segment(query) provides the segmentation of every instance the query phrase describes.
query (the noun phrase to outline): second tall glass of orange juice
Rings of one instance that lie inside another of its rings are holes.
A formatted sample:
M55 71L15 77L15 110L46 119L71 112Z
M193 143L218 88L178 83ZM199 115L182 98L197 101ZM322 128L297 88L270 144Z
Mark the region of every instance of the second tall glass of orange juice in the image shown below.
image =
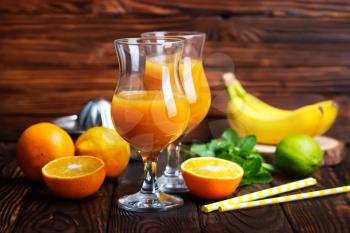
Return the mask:
M202 56L202 52L205 40L205 34L197 32L169 31L165 31L163 32L151 32L143 33L141 37L148 38L180 38L184 40L184 49L182 57L180 60L179 71L181 82L190 105L190 119L186 129L181 138L174 143L168 146L168 156L167 165L162 176L157 179L157 183L160 190L170 193L176 193L188 191L183 179L179 166L183 159L180 152L181 144L181 139L198 125L205 117L209 110L211 102L211 93L203 67ZM147 60L144 75L145 82L144 83L145 88L149 90L157 89L162 84L160 79L161 67L151 60ZM169 69L173 69L171 65Z

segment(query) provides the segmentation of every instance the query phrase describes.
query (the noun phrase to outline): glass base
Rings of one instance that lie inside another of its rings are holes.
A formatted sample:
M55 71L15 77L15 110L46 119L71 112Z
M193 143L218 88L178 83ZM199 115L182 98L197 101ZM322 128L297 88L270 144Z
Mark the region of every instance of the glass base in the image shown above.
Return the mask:
M183 206L183 199L179 197L167 194L162 192L157 191L153 193L146 193L138 192L134 194L126 196L119 198L118 202L119 204L119 208L130 211L141 212L154 212L165 211L173 208Z
M164 174L160 177L156 179L158 180L156 181L159 188L162 192L171 193L182 193L189 192L189 191L185 183L182 175L180 171L178 174L174 174L172 175L168 174Z

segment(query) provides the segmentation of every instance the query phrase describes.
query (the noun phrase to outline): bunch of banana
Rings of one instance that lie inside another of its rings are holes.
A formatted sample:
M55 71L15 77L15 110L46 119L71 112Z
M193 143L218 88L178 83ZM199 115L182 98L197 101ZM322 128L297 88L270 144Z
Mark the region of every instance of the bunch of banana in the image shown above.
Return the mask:
M302 107L295 110L285 110L274 107L260 100L246 91L235 77L233 73L225 73L223 78L229 94L230 98L227 108L227 114L230 125L242 136L249 134L255 134L258 142L264 144L277 144L285 137L292 134L305 134L313 137L325 133L331 127L335 120L337 115L338 109L336 102L332 100L323 101Z

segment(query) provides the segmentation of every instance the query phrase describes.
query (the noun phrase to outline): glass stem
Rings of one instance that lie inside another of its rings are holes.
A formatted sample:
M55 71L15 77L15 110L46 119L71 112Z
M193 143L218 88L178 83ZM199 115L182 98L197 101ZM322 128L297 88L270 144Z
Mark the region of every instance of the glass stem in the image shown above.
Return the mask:
M141 153L144 165L144 180L142 185L141 192L147 194L155 193L158 188L155 182L156 178L156 174L157 162L159 154L159 152L156 152L146 153L143 152Z
M180 154L181 142L177 143L174 143L170 144L167 148L167 164L164 173L165 176L178 176L179 171L180 159Z

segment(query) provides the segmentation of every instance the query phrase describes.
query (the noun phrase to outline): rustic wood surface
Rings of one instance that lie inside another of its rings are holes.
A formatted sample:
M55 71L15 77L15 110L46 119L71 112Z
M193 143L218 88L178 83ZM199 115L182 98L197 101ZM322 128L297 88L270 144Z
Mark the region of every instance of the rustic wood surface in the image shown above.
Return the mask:
M0 0L0 208L0 232L204 232L350 232L350 195L346 194L273 206L223 213L204 214L197 210L204 202L185 194L185 207L162 214L139 214L119 210L116 203L119 196L137 191L142 179L142 164L134 161L118 179L107 180L99 192L88 198L77 201L67 201L56 198L49 194L44 186L32 184L24 179L14 159L15 143L20 133L31 124L42 121L50 121L58 117L78 113L83 103L93 98L111 98L118 78L118 66L113 46L113 40L122 37L139 36L141 32L160 30L192 30L205 32L207 36L203 59L212 94L212 106L206 119L187 137L186 141L206 141L221 134L228 125L224 115L228 99L221 77L223 72L234 71L245 87L260 98L278 107L290 109L325 99L333 99L338 102L340 111L336 123L326 134L350 144L350 2L346 0L310 0L306 1L294 0L250 0L204 0L199 3L195 0L65 0L59 1L37 0ZM350 150L348 145L345 161L337 166L321 168L315 175L320 184L307 190L350 184ZM239 195L269 186L256 185L238 190ZM272 186L291 181L277 173Z
M162 1L148 0L78 0L65 0L57 2L41 0L19 0L15 1L9 0L1 0L0 13L25 13L29 14L44 13L54 13L58 14L67 13L81 14L96 13L103 13L124 14L134 12L147 14L164 15L183 13L190 13L211 15L224 14L251 14L255 15L260 14L275 16L284 16L288 15L295 16L320 17L320 16L337 17L349 17L350 8L350 4L347 0L330 1L324 0L303 2L298 0L282 0L277 2L273 0L266 0L262 1L256 0L247 1L235 0L202 1L200 5L196 0L190 0L186 1L180 0L166 0Z
M334 99L339 103L340 109L339 118L327 134L349 143L350 123L350 68L350 2L345 0L331 1L322 0L316 1L284 0L280 1L206 0L199 3L193 0L167 0L163 1L147 0L69 0L56 1L38 0L0 0L0 140L15 140L24 128L32 123L78 112L82 104L92 98L101 97L110 99L117 81L118 67L112 41L118 37L139 36L141 32L159 30L193 30L206 32L207 36L203 59L213 95L213 104L206 121L210 123L224 116L227 97L220 75L225 71L235 71L237 76L248 89L263 99L279 107L292 108L324 99ZM223 128L208 130L212 125L202 124L189 139L208 140Z
M15 159L15 142L0 143L0 178L1 182L0 191L0 232L117 232L129 233L148 232L190 232L194 233L235 232L333 232L337 233L350 232L350 194L343 194L270 206L221 213L217 212L206 214L199 211L201 205L205 203L189 194L182 195L186 204L181 208L163 213L154 214L144 213L136 213L120 210L117 205L117 200L120 196L136 192L140 187L142 180L142 165L140 161L132 161L125 172L117 179L106 180L103 186L96 194L84 199L71 201L57 198L50 194L44 185L31 183L25 179L17 166ZM344 185L349 184L350 154L350 147L347 147L347 156L345 162L333 167L323 167L313 175L318 181L317 185L297 192L308 191ZM240 195L269 187L269 185L254 185L237 190L236 194ZM291 179L275 172L272 186L292 181ZM164 168L164 156L159 167Z

